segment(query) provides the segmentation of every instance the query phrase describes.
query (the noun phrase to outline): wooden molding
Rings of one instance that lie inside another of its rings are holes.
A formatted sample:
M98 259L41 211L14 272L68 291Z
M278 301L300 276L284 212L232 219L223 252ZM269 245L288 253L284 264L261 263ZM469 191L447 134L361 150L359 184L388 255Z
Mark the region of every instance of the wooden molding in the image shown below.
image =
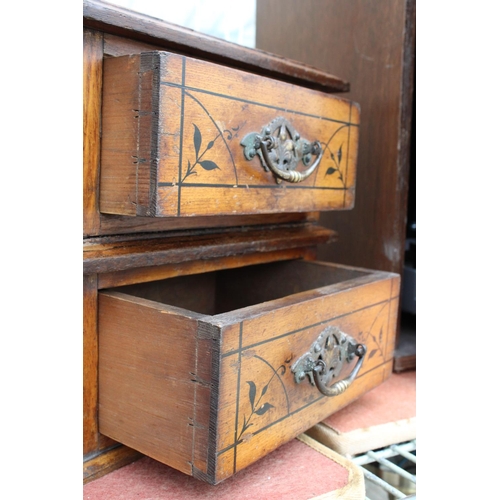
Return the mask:
M141 453L122 445L119 445L102 453L84 462L83 477L83 484L85 484L126 465L135 461L143 456Z
M308 65L256 49L248 48L157 19L123 8L92 0L85 0L83 4L83 25L86 27L162 46L172 51L194 56L198 58L219 63L261 75L329 93L349 91L349 83L335 76Z
M92 238L84 241L84 273L101 273L126 270L131 268L157 266L168 263L172 264L197 260L208 260L233 255L242 255L250 253L268 252L298 247L306 247L333 241L336 237L336 232L314 225L292 226L281 227L267 227L238 231L228 229L220 231L176 232L168 234L120 237Z

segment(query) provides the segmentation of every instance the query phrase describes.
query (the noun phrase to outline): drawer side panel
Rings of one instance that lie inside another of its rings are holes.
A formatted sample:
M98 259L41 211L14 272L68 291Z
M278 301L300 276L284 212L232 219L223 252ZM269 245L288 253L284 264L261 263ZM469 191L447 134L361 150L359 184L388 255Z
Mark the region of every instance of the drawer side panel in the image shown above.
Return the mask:
M210 382L207 378L211 372L211 359L210 346L202 341L198 344L198 321L165 306L155 308L155 303L112 292L101 292L99 298L99 432L188 474L193 474L193 461L199 470L206 472L209 418ZM205 354L197 357L198 350Z
M103 62L102 130L101 149L101 160L99 194L99 208L101 212L133 216L137 215L137 195L136 191L137 175L137 151L139 131L138 111L140 107L140 58L136 56L127 56L118 58L106 58ZM145 103L143 98L143 106L148 107Z

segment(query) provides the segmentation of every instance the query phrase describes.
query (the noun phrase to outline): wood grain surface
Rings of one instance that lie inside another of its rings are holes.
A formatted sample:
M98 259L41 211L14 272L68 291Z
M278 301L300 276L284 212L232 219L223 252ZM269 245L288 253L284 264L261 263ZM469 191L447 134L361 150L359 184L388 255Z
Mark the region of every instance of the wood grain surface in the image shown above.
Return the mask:
M204 395L203 386L208 386L211 381L198 379L198 365L207 362L207 357L197 360L197 320L202 315L177 312L173 309L152 307L142 299L131 300L123 296L115 296L103 293L100 297L99 308L100 326L99 347L99 427L101 432L183 472L192 474L195 426L201 426L208 430L208 401L198 406L194 417L197 395ZM141 325L138 330L138 319Z
M83 479L83 485L128 464L144 456L135 450L122 445L116 445L109 449L108 449L84 462Z
M102 33L91 31L84 31L83 36L83 160L83 225L84 233L94 233L99 226L98 199L99 164L100 160L101 99L102 78L103 37Z
M179 276L184 276L224 269L231 269L243 266L286 260L296 260L300 259L311 260L316 259L316 246L309 247L285 248L279 250L245 254L232 255L214 258L207 260L190 261L160 265L152 267L137 267L120 271L100 273L98 277L98 288L101 289L139 283L144 283Z
M98 276L94 274L88 274L83 276L83 308L84 312L83 337L83 445L84 463L95 457L96 453L116 445L118 443L99 433L98 428L98 313L97 292Z
M144 267L152 267L164 264L176 264L192 261L206 261L216 258L274 251L314 245L328 241L335 241L336 232L313 225L284 225L280 226L262 226L241 231L228 229L215 231L200 231L112 237L88 239L84 242L84 273L100 273Z
M83 379L84 383L83 390L83 451L84 455L96 450L98 448L97 397L97 366L98 362L97 317L97 275L86 275L83 280L83 295L84 301L83 305L84 313L83 336Z

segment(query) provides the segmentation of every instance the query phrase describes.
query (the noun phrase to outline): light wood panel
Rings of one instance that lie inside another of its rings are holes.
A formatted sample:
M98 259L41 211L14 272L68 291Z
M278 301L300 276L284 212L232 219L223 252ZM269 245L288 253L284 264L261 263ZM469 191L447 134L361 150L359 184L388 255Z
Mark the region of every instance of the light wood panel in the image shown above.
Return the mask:
M189 263L191 261L206 261L222 257L255 254L315 245L321 242L334 241L337 236L335 232L315 225L285 225L281 226L263 226L242 231L223 229L215 231L172 233L112 237L88 239L84 242L84 273L103 273L145 267L152 267L167 264Z
M96 450L98 446L97 397L97 366L98 362L97 343L97 275L87 275L83 281L84 314L83 335L83 379L84 383L83 390L83 451L84 455Z
M95 233L99 227L98 198L100 147L101 105L102 72L103 40L102 33L84 30L83 35L83 159L83 225L84 233Z

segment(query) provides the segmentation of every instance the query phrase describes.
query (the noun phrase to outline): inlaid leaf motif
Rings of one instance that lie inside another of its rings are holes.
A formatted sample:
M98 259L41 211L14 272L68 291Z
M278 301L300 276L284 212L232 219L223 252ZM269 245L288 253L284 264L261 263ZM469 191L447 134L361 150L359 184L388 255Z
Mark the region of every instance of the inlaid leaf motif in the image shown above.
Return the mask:
M194 166L197 164L191 165L191 163L188 159L188 167L185 175L183 179L183 182L188 176L193 175L197 175L197 173L194 169Z
M334 164L328 168L325 173L325 177L335 174L343 185L346 187L341 167L343 155L343 144L341 144L337 151L332 151L327 144L326 148L329 152L330 159Z
M195 148L196 156L197 160L198 159L200 147L201 147L202 137L201 133L199 129L196 124L193 123L194 129L194 133L193 140Z
M262 415L266 413L269 409L274 408L274 406L267 402L266 402L259 408L255 410L255 413L259 415Z
M370 359L377 353L377 349L373 349L370 353L368 357L368 359Z
M275 406L268 402L263 402L264 397L267 393L270 386L273 380L286 372L286 367L282 365L275 369L265 360L259 356L254 356L267 364L271 368L273 372L268 381L264 385L260 391L260 394L257 398L257 387L254 381L245 381L248 385L248 396L251 408L250 416L243 415L243 424L241 429L238 434L237 443L242 442L242 437L250 426L254 425L253 418L257 416L262 416L275 407ZM288 402L288 397L284 388L287 401L288 412L290 410ZM292 357L286 360L286 364L291 361Z
M216 137L209 142L204 150L201 151L203 139L202 138L202 134L198 126L193 122L194 131L193 136L193 141L196 157L194 163L188 160L187 169L185 174L181 181L182 184L190 175L198 175L198 173L195 169L197 165L200 165L205 171L220 170L219 166L214 161L208 160L202 160L207 151L211 150L215 144L215 142L221 135L220 131Z
M254 409L254 405L256 393L256 386L254 382L252 381L247 381L247 382L249 385L249 397L252 409Z
M244 417L244 421L243 426L244 430L246 430L250 427L254 425L253 423L250 423L249 419L248 421L245 415Z
M261 397L263 397L266 393L269 386L269 383L267 384L263 387L261 394Z
M216 169L220 169L217 165L217 164L210 160L203 160L205 161L200 161L199 163L203 169L208 171Z

